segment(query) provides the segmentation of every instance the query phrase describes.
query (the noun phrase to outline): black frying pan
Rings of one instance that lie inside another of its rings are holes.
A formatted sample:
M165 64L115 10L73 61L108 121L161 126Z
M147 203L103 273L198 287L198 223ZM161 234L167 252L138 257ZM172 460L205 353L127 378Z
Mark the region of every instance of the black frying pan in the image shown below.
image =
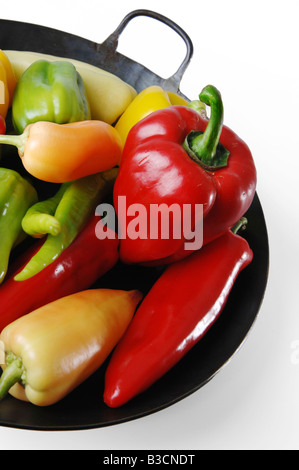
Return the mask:
M238 277L225 308L220 317L202 340L188 354L182 361L147 391L119 409L110 409L102 401L104 382L105 363L96 373L59 403L45 408L40 408L28 403L21 402L9 396L0 403L0 425L4 426L42 430L66 430L94 428L116 424L156 412L184 398L202 387L228 362L244 341L255 320L261 305L267 282L269 259L268 237L263 213L259 198L255 195L253 202L246 215L249 222L246 230L243 235L248 241L254 253L254 260ZM182 76L192 56L193 48L190 38L181 28L169 19L157 13L146 10L137 10L128 14L116 29L101 45L74 35L41 26L6 20L0 20L0 48L35 51L89 62L117 75L140 91L149 85L157 84L170 91L180 92L179 87ZM137 16L147 16L160 21L177 32L185 42L187 51L182 64L174 75L165 80L138 63L118 53L117 48L119 36L130 21ZM97 282L95 286L128 289L138 288L146 294L159 274L159 270L119 264ZM9 159L9 155L4 155L4 160ZM246 374L246 363L244 369Z

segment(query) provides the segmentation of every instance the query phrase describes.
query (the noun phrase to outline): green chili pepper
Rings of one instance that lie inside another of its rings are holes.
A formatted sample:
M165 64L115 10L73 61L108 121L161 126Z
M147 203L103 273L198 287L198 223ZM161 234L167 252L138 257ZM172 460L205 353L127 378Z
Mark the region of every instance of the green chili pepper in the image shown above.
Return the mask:
M22 229L22 220L26 212L31 205L37 202L38 198L36 190L30 183L14 170L4 168L0 168L0 283L2 283L6 275L10 256L13 247L22 241L26 235Z
M42 238L46 234L50 234L54 236L58 235L61 230L61 225L59 220L54 215L58 205L61 200L63 195L68 187L70 186L71 182L69 183L63 183L57 193L52 197L46 200L38 202L29 208L22 221L22 228L27 234L35 238Z
M14 279L17 281L25 280L33 276L50 264L71 244L83 228L99 203L112 189L118 171L117 167L105 172L88 176L75 181L62 189L63 193L57 205L54 216L60 226L60 230L58 234L54 235L50 231L44 243L37 253L31 258L22 271L17 274ZM50 214L38 214L33 207L30 210L34 217L28 219L25 225L29 233L46 233L49 226L52 222L53 216Z
M38 60L29 66L21 76L15 89L12 106L12 118L14 127L19 133L23 132L27 125L39 121L48 121L61 124L80 121L90 119L90 106L88 100L84 83L81 76L72 63L65 61L57 61L51 62L44 60Z

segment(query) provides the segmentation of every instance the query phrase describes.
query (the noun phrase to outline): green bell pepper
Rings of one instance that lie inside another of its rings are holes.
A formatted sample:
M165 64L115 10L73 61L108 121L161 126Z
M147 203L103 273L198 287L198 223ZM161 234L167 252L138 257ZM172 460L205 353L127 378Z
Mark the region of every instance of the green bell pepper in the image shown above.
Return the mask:
M91 119L90 108L83 79L73 64L67 61L58 61L50 62L46 60L38 60L31 64L23 73L19 80L14 93L12 108L12 118L13 124L17 132L22 133L27 125L39 121L48 121L62 124Z
M31 205L36 203L38 199L37 193L34 187L25 179L14 170L4 168L0 168L0 255L0 285L6 276L10 255L13 247L22 241L26 235L22 228L22 219Z

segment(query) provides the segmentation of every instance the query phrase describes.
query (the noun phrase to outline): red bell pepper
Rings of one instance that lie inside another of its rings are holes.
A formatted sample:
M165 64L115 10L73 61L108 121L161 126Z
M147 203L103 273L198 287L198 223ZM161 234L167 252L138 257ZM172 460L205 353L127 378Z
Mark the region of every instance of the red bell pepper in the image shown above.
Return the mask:
M245 214L253 199L256 186L256 170L251 153L247 145L231 130L223 125L223 108L221 96L216 87L208 86L199 95L199 99L211 107L210 119L206 120L194 110L186 106L172 106L165 109L156 111L137 123L131 130L127 138L117 179L114 188L114 204L118 218L121 237L120 244L120 259L126 263L157 264L167 264L189 255L192 250L186 248L185 241L192 239L196 229L194 216L188 233L185 233L183 215L185 204L189 205L191 214L195 214L196 204L202 205L203 227L202 241L205 245L229 229ZM176 228L176 232L170 230L169 237L151 237L151 226L150 213L154 204L159 206L165 203L169 209L174 204L180 208L180 212L174 213L172 226ZM126 213L122 210L124 197L127 208L136 208L135 204L141 205L146 209L147 221L147 230L145 235L127 236L129 226L136 221L136 213ZM178 227L181 235L177 237Z
M253 254L246 240L228 230L226 233L201 249L184 259L169 265L153 286L137 310L133 319L123 337L116 347L106 370L104 396L105 403L111 407L119 407L147 389L183 358L186 354L207 332L211 326L219 317L225 305L230 292L239 273L251 262Z
M11 267L5 281L0 288L0 332L7 325L18 318L46 304L65 296L87 289L100 277L113 267L119 259L118 252L119 241L115 233L109 235L107 227L107 237L99 240L96 235L96 225L102 223L99 217L93 215L86 225L70 246L55 260L49 265L29 279L21 281L14 280L14 276L25 266L28 261L40 248L41 241L37 242L22 255Z

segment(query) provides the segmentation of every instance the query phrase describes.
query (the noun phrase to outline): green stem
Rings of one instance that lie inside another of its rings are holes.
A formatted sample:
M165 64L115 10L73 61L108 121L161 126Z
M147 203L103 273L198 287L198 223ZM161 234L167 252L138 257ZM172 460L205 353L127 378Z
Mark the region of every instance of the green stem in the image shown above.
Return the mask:
M189 107L199 113L200 115L203 119L207 119L206 106L202 101L198 100L194 100L189 103L188 102L188 107Z
M247 218L246 217L242 217L231 229L231 231L236 235L239 230L243 230L245 229L248 222Z
M6 396L10 389L13 385L21 380L24 372L24 369L21 358L15 357L12 361L8 363L7 367L4 370L0 378L0 401Z
M22 134L18 135L12 135L8 134L0 135L0 144L5 144L12 145L18 148L18 151L21 158L24 154L24 149L29 136L29 129L26 129Z
M208 84L202 91L199 96L200 101L210 106L211 110L209 122L204 132L198 131L191 131L186 138L184 146L187 151L192 158L204 167L208 169L216 169L227 165L229 153L219 142L223 124L223 105L220 93L214 86Z

